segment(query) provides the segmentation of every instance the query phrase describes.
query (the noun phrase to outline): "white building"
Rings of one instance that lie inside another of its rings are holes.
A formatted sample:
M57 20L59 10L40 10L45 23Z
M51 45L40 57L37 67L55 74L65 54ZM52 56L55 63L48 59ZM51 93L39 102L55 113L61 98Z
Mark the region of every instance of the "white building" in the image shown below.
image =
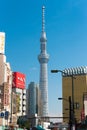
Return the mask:
M5 125L9 123L10 122L11 110L11 97L12 83L12 73L11 69L10 64L6 62L6 57L4 53L5 51L5 34L4 32L0 32L0 115L2 112L3 118L0 118L0 125ZM5 113L7 112L9 116L8 115L7 120L5 120Z

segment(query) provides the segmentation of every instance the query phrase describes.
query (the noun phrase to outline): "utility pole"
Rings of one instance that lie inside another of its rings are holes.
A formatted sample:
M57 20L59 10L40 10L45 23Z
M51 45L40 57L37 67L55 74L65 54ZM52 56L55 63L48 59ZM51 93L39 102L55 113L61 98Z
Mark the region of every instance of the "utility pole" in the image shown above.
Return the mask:
M71 130L72 126L72 115L71 112L72 114L71 104L72 106L71 100L71 96L69 96L69 122L70 130Z

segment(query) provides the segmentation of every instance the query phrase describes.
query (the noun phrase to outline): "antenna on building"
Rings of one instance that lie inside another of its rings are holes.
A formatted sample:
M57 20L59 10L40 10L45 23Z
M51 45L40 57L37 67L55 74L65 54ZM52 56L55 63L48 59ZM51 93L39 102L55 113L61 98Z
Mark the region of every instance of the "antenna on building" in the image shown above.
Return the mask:
M42 32L46 31L45 30L45 6L42 6Z

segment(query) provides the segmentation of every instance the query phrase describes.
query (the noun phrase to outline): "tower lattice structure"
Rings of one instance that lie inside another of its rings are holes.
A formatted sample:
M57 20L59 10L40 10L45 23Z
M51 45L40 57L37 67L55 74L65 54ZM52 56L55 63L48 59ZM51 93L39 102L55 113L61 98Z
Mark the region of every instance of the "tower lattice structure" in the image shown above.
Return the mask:
M41 45L40 46L41 51L38 57L38 58L40 65L40 82L39 82L41 97L41 116L48 116L48 71L47 64L49 59L49 55L47 54L46 47L47 39L45 29L45 8L43 5L42 10L42 31L40 41Z

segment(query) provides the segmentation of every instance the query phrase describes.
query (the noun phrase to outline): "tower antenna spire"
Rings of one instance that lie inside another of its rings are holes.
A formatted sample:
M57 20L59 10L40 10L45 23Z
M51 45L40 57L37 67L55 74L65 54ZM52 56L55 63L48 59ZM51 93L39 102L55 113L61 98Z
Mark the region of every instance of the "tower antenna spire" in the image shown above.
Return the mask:
M45 6L42 6L42 32L46 31L45 30Z

